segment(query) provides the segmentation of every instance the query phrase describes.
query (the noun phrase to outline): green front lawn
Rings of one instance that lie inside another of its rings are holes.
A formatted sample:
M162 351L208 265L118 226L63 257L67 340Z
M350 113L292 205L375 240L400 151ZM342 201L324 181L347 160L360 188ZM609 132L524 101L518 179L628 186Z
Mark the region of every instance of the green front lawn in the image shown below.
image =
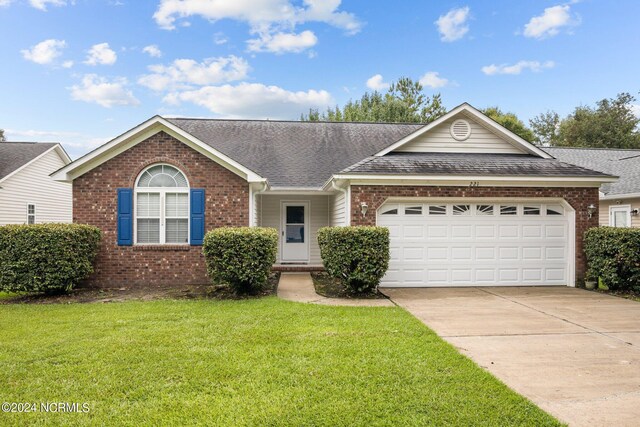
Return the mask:
M172 300L102 304L0 305L0 402L89 402L90 413L10 414L0 412L0 426L39 422L58 425L193 425L425 425L557 425L557 421L511 390L463 356L402 309L335 307L291 303L272 297L242 301Z

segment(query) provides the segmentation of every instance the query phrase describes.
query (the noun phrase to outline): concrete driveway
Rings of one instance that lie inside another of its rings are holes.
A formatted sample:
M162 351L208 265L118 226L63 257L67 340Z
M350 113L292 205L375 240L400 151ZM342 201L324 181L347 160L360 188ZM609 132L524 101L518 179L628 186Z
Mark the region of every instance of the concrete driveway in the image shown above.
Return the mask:
M561 420L575 426L636 426L640 424L640 303L578 289L562 287L547 287L501 288L478 288L382 289L394 302L406 309L445 339L509 386Z

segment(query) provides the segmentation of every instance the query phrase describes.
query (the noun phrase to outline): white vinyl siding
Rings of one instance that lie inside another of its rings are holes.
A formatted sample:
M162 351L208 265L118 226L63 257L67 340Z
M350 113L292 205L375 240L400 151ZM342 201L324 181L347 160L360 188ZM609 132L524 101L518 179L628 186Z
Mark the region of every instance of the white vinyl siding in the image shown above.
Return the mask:
M319 228L329 225L329 205L330 197L322 195L320 196L298 196L261 194L257 197L260 199L260 226L265 227L272 227L277 229L280 237L282 225L281 214L281 203L284 201L309 201L309 220L310 224L309 245L309 264L314 265L321 265L322 261L320 256L320 252L317 240L317 232ZM280 250L279 248L277 262L280 263Z
M616 200L608 200L600 201L598 210L599 224L601 226L609 226L610 220L609 215L611 206L622 205L630 205L630 210L640 209L640 198L633 198L629 199L623 199L616 203ZM631 227L640 227L640 215L631 215Z
M468 117L459 115L446 121L420 136L395 150L397 152L435 152L458 153L495 153L524 154L524 152L518 148ZM450 127L453 122L462 118L467 120L471 127L471 133L467 140L461 141L454 139L450 133Z
M262 199L260 194L255 194L255 193L251 195L254 199L254 206L252 214L253 216L253 224L256 226L261 226L260 217L261 208L262 204Z
M330 197L330 226L347 226L347 220L346 197L344 192L340 192Z
M36 208L36 223L48 223L59 222L68 223L72 222L72 184L54 181L49 175L64 166L64 162L54 149L5 180L0 185L0 225L11 224L27 224L27 204L34 204Z

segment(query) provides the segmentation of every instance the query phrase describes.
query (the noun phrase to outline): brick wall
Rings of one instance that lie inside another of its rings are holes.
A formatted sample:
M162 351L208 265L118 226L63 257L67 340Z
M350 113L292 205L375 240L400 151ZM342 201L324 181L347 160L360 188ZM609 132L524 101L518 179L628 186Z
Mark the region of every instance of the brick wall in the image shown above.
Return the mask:
M453 197L457 198L472 197L485 197L540 198L562 198L576 210L576 240L575 244L576 252L576 285L582 285L586 268L586 263L583 248L583 234L589 228L598 226L598 212L588 219L587 208L590 204L598 207L598 188L562 188L494 187L469 187L407 186L353 185L351 189L351 225L375 225L376 217L376 211L389 197ZM365 202L368 206L367 216L363 218L359 207L361 202Z
M96 271L88 280L89 284L100 287L141 286L153 286L209 283L200 246L117 246L117 188L132 188L139 173L150 164L161 162L177 166L187 177L191 188L204 188L206 192L206 231L221 226L248 226L249 188L245 180L165 133L160 132L74 180L73 185L73 215L75 223L95 225L102 230L103 236L96 264Z

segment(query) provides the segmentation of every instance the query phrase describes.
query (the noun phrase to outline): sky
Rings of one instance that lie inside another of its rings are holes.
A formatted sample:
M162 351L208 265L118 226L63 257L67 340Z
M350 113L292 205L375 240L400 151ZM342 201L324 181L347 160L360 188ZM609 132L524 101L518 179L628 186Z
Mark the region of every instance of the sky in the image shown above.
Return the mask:
M516 113L524 121L550 109L566 116L578 105L589 105L622 92L639 93L640 2L636 0L587 0L563 2L539 0L447 1L295 0L0 0L0 125L9 141L60 141L74 159L157 114L172 117L297 119L311 108L323 109L359 98L366 91L385 90L389 83L405 75L421 82L428 94L440 93L448 110L465 101L479 108L494 106Z

